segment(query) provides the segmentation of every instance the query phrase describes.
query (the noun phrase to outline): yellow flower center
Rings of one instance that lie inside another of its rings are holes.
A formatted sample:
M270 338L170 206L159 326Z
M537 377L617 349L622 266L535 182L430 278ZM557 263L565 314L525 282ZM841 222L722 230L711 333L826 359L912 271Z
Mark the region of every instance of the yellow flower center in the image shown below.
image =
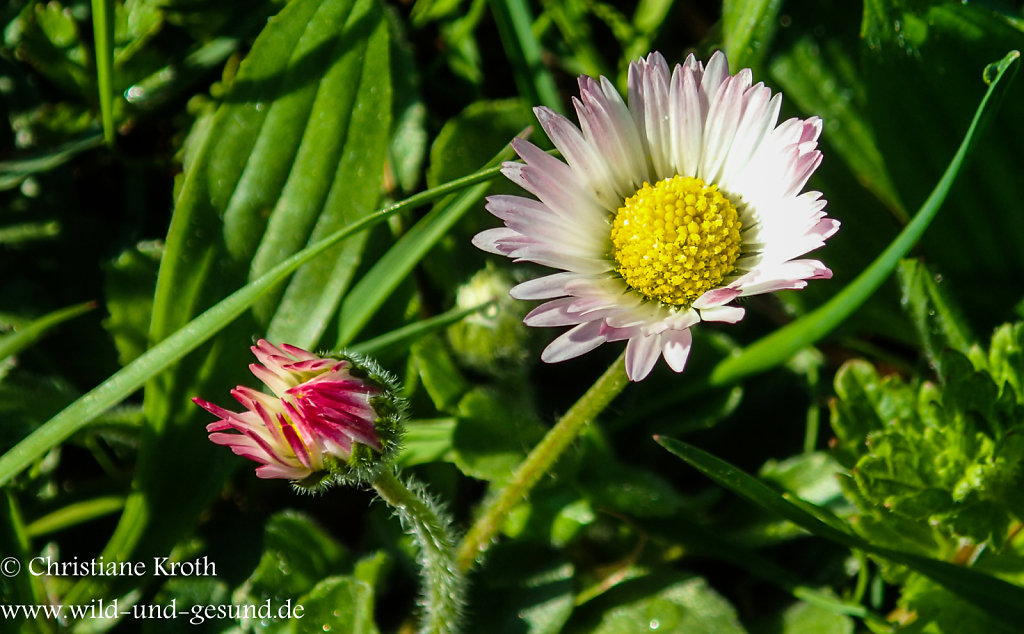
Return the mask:
M649 299L676 306L688 307L705 292L714 288L732 271L741 251L740 223L736 207L718 189L717 185L706 185L701 179L676 175L652 185L646 183L632 196L626 200L615 216L611 232L611 238L617 269L630 287Z

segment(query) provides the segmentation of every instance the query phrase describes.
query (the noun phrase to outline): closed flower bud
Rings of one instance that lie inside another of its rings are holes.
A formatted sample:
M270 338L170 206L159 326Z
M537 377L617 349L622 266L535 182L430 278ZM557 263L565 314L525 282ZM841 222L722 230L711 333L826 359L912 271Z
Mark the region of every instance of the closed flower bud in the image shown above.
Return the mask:
M324 358L290 345L275 346L262 339L251 349L261 364L251 364L250 369L273 393L267 394L241 385L230 393L246 410L234 413L197 397L194 402L221 419L206 426L212 442L229 447L233 452L262 464L256 470L258 477L288 479L305 488L315 488L332 480L344 482L369 480L384 465L390 462L400 442L404 402L398 395L394 380L367 360L352 357Z

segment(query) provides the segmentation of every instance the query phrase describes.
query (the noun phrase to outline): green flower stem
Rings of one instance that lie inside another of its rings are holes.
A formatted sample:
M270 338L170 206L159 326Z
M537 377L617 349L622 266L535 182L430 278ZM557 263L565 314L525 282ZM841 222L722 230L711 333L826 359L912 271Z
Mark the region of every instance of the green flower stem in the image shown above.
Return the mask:
M373 487L398 515L405 529L415 538L419 551L419 560L424 587L422 604L426 612L419 631L424 634L446 634L458 632L464 604L465 583L462 573L454 564L454 539L451 531L449 518L420 486L408 487L398 479L390 468L384 468L372 483Z
M456 563L461 571L468 571L489 545L509 512L518 502L526 497L542 476L548 473L568 446L577 438L586 425L608 406L629 382L625 370L625 353L623 353L555 425L519 466L508 484L495 494L489 496L477 518L459 546Z

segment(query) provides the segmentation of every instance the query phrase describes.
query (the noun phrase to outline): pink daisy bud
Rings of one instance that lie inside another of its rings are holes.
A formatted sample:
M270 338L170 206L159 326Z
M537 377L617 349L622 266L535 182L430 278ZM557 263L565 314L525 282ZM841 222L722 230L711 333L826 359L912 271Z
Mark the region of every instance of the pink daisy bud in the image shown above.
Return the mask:
M251 349L261 364L251 364L250 369L274 394L267 394L242 385L230 393L246 410L234 413L197 397L192 401L221 419L206 426L212 442L229 447L236 454L262 464L256 470L258 477L288 479L306 488L316 487L330 478L341 481L361 481L373 475L378 467L390 460L399 444L404 403L398 396L394 380L366 360L350 358L323 358L302 349L285 344L277 347L262 339Z

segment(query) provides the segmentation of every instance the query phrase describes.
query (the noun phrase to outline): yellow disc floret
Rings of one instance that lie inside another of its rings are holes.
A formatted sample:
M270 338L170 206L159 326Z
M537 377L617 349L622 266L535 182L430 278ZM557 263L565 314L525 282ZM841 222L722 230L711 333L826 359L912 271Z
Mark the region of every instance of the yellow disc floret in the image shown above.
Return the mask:
M611 237L617 269L630 287L649 299L676 306L689 307L699 296L718 285L732 271L741 251L741 225L736 207L718 189L717 185L706 185L702 179L677 175L651 185L647 183L623 203L613 222Z

